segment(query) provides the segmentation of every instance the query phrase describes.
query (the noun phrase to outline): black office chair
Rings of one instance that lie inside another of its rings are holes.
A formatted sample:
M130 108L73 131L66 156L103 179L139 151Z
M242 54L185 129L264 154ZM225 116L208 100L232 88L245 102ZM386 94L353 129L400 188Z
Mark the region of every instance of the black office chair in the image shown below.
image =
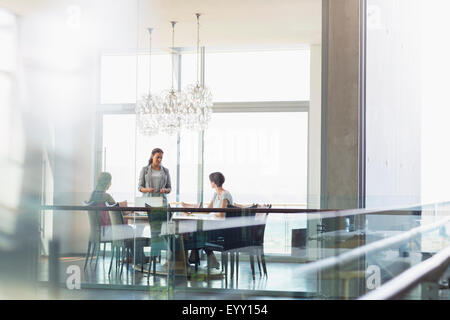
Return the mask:
M262 276L261 267L261 263L262 265L264 274L267 278L267 270L265 261L264 250L264 237L267 218L269 212L265 212L257 213L254 212L247 215L248 217L252 217L254 220L254 225L249 226L245 228L245 234L242 242L242 246L235 251L238 258L240 253L245 253L249 255L250 265L252 273L252 279L255 280L255 271L254 260L255 256L257 259L260 276ZM239 260L237 257L236 268L236 272L238 276ZM270 205L265 208L269 209L273 206ZM257 208L257 204L256 206L253 208Z
M195 271L197 272L199 267L201 263L200 258L200 251L205 248L205 244L207 240L205 232L197 231L192 233L186 234L184 236L184 250L186 251L186 255L190 249L194 254L194 260L191 260L190 257L187 259L188 264L194 264Z
M207 233L200 231L189 233L184 235L184 248L187 254L190 249L194 256L194 260L191 260L190 257L186 260L188 264L194 264L195 270L197 273L199 265L201 264L200 253L201 250L205 249L205 244L207 241ZM203 203L201 202L198 208L203 208Z
M168 212L167 208L161 207L152 207L146 203L144 207L151 209L151 211L148 211L148 222L151 229L150 254L148 269L148 275L147 282L149 282L150 275L152 266L153 266L153 276L157 275L156 274L156 268L157 258L161 256L161 251L166 250L168 245L167 240L165 236L161 235L161 231L163 223L168 220Z
M236 227L228 227L218 230L210 231L208 236L209 240L205 244L205 250L221 252L221 256L223 271L225 271L225 278L227 281L228 275L228 261L230 261L230 277L234 278L234 271L235 259L239 264L239 258L237 252L237 250L245 245L245 242L247 230L245 226L240 226ZM244 208L240 208L232 205L228 205L228 208L242 209L231 212L226 212L226 219L231 219L245 216L250 213ZM210 277L210 260L208 255L207 260L207 276ZM254 208L257 206L255 205L248 208Z

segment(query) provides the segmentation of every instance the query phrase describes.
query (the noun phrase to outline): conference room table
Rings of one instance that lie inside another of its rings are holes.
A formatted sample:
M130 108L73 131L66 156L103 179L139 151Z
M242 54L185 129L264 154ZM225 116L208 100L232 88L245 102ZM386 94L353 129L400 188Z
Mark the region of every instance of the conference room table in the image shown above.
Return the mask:
M184 275L187 279L194 272L197 279L206 274L205 268L200 268L195 272L191 268L186 259L185 250L185 245L186 237L190 236L195 242L198 232L209 231L216 230L218 222L224 223L226 219L209 213L188 213L174 212L170 220L162 222L161 229L161 235L169 239L173 239L177 242L174 259L174 269L175 275ZM134 225L136 230L140 230L134 235L137 237L151 237L151 233L150 226L148 222L148 216L146 212L132 212L122 215L126 224ZM167 275L169 270L165 265L161 265L157 273ZM216 277L224 275L216 270L210 270L210 276ZM139 271L141 269L135 268Z
M167 225L167 221L163 222L162 231L162 235L169 234L177 234L193 232L200 231L212 230L215 226L214 222L221 221L225 221L225 218L218 217L214 214L204 213L185 213L175 212L169 221L169 226ZM148 223L148 217L147 213L138 212L134 213L123 214L123 217L126 224L137 223ZM175 224L170 226L170 221ZM174 226L175 228L170 229Z

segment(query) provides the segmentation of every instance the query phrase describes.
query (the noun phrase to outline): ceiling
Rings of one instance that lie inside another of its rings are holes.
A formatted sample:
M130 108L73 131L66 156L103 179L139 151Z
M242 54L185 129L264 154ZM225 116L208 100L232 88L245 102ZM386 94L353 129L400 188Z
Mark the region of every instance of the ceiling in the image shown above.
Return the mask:
M148 42L148 36L145 31L145 27L155 27L153 38L157 45L170 46L171 36L171 26L169 21L173 20L178 22L175 31L175 46L195 46L196 40L196 12L203 14L200 19L201 27L200 31L201 43L210 46L229 46L266 45L273 46L291 44L317 44L321 42L321 0L203 0L140 0L140 7L140 35L140 41L144 44Z
M108 14L100 13L100 7L103 11L116 10L118 6L133 13L122 19L117 15L110 15L112 21L107 22L116 25L121 23L134 24L138 34L139 48L148 48L148 35L146 28L153 27L153 46L162 48L171 46L171 26L169 21L177 21L175 32L175 47L194 47L196 43L196 20L195 13L201 13L201 45L219 47L231 47L252 46L271 47L321 43L321 0L168 0L117 0L113 2L116 8L112 9L112 2L104 0L0 0L0 7L5 6L20 15L26 15L38 10L51 10L62 5L78 5L84 10L96 10L100 19L108 19ZM90 17L96 17L91 13Z

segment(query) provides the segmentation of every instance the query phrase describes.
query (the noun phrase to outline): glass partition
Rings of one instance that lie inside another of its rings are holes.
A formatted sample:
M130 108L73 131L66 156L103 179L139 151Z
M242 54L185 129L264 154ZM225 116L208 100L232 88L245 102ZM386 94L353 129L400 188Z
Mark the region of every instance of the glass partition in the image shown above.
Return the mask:
M148 88L147 30L154 22L172 19L173 3L161 6L148 0L86 1L76 0L28 4L8 0L8 10L0 7L0 116L0 170L2 177L0 200L0 298L85 299L219 300L224 299L359 299L439 255L449 246L449 203L438 203L428 206L351 210L305 210L308 193L309 166L321 157L308 157L309 151L320 148L320 140L310 136L311 128L320 131L320 113L321 1L289 1L289 7L273 2L274 8L259 12L272 20L252 16L254 6L212 6L206 17L225 17L224 10L234 17L238 11L250 19L217 20L202 33L205 83L215 92L212 122L206 131L144 137L137 131L134 104ZM414 203L421 192L419 175L437 171L429 169L433 152L422 158L415 138L419 137L422 106L418 104L415 73L387 78L385 73L423 59L416 53L399 62L388 58L387 68L377 67L380 60L372 52L368 57L368 87L375 82L389 94L380 95L377 89L367 93L367 104L381 107L367 110L369 139L376 142L367 151L367 206ZM368 28L368 51L379 50L378 42L407 34L406 46L386 46L399 59L406 48L415 49L414 32L403 28L396 17L410 23L418 16L417 7L397 15L383 15L395 6L386 1L370 0L371 24ZM147 164L153 147L164 149L164 162L173 177L167 206L139 200L138 181L141 168ZM177 34L176 81L183 86L194 81L195 65L193 53L195 19L185 6L179 6L181 32ZM152 86L154 93L168 88L172 76L169 24L155 26L155 54L152 58ZM235 208L205 209L213 194L208 174L222 170L226 177L225 187L232 192ZM429 284L424 281L401 297L407 299L423 299ZM427 177L425 194L443 196L444 177L434 187ZM449 299L439 287L443 276L433 280L435 299ZM100 172L110 172L113 179L99 189L96 178ZM202 199L203 208L183 208L181 202L197 203ZM391 92L413 92L404 102ZM381 124L392 123L388 130L374 130ZM100 192L100 200L92 200L93 189ZM422 129L431 129L429 117ZM432 132L424 133L429 137L439 136ZM397 102L402 109L389 107ZM400 168L401 175L391 174Z
M56 232L61 235L40 243L49 248L47 254L40 257L38 264L38 295L44 298L59 299L136 299L166 300L173 298L170 291L172 278L170 273L172 260L171 254L173 245L170 236L170 226L167 208L122 208L118 206L92 205L87 202L85 206L51 206L45 211L57 216L68 216L83 222L83 226L89 230L89 238L80 237L75 239L59 231L69 228L63 225L58 225ZM68 249L68 241L76 242L83 254L71 253ZM152 211L150 215L146 210Z
M408 208L382 211L373 210L335 211L275 208L263 205L222 209L167 207L67 207L45 207L55 215L72 215L72 219L83 217L91 235L88 241L78 240L86 254L78 255L67 252L66 244L70 237L62 235L50 241L48 258L39 259L39 280L42 288L50 288L57 298L72 297L88 297L103 288L101 297L122 297L121 293L139 299L204 299L259 299L272 298L297 299L360 299L442 251L450 245L450 217L447 203L433 208L425 207ZM279 229L279 238L291 240L289 244L284 240L273 242L267 232L275 226L268 216L287 215L292 228ZM420 284L400 297L403 299L428 299ZM435 299L447 299L441 282L424 282L423 286L436 285ZM95 214L101 220L106 208L111 225L95 227ZM343 220L342 228L326 231L327 219ZM96 230L100 232L100 238L95 236ZM95 239L100 239L100 247ZM302 224L306 220L307 228Z
M431 221L422 215L422 208L380 211L361 210L357 213L341 211L304 212L292 210L272 209L270 215L287 214L291 221L308 220L308 229L290 229L291 237L290 252L283 252L279 249L288 247L280 240L277 252L271 252L270 248L274 244L267 240L267 232L260 243L255 239L262 227L263 232L273 226L263 209L239 209L227 210L225 219L218 218L204 212L211 211L217 212L221 209L198 209L193 211L174 214L176 227L180 235L179 241L185 242L186 257L193 258L187 268L189 276L181 282L177 282L173 293L181 299L206 298L211 295L226 298L257 299L276 296L291 299L357 299L387 283L410 268L421 263L448 245L449 219L446 212L440 212ZM313 221L323 222L329 219L340 219L344 221L342 229L328 231ZM198 264L195 263L195 257L199 258ZM390 220L389 226L383 222Z

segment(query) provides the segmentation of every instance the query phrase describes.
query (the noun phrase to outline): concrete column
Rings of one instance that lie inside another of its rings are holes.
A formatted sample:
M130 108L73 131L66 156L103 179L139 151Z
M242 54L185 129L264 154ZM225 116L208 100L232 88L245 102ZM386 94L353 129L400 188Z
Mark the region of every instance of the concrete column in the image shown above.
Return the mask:
M361 141L360 119L362 107L360 96L362 73L360 60L363 47L360 43L360 31L364 29L361 23L361 12L366 0L323 0L322 35L322 126L321 139L322 143L321 158L321 208L331 208L336 209L357 208L360 204L360 198L363 194L360 186L364 184L361 165L363 158L360 145ZM359 296L364 290L365 279L355 275L364 274L365 261L363 257L345 266L337 266L327 270L320 270L318 277L320 294L329 298L354 298ZM320 257L335 256L341 245L336 237L329 241L320 240ZM345 218L322 219L321 223L326 232L345 229ZM345 247L349 248L362 245L365 239L358 238L350 243L346 243Z
M358 207L359 159L358 139L359 135L359 116L360 36L360 0L345 0L335 1L323 0L323 35L322 68L322 168L321 172L322 208L333 208L338 209Z

